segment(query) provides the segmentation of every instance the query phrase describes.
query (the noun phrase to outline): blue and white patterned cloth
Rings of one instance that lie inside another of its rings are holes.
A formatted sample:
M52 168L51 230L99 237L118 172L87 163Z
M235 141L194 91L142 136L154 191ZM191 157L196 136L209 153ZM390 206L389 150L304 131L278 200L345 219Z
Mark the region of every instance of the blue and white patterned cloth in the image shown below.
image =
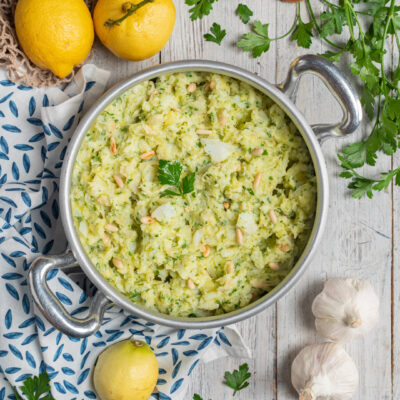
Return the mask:
M59 217L58 190L60 171L69 139L84 112L104 90L110 72L101 70L92 65L86 65L78 73L75 80L62 91L57 88L36 89L15 84L8 80L4 71L0 70L0 400L14 398L12 387L19 387L27 377L47 370L51 379L52 392L55 398L61 400L97 399L91 383L91 370L98 355L105 347L119 340L133 337L146 340L152 347L158 358L160 373L157 386L159 394L152 394L154 398L179 400L184 398L189 375L200 360L207 361L228 355L248 358L249 352L235 328L226 328L197 331L175 330L155 325L127 314L116 306L108 310L101 328L95 335L81 340L69 337L59 332L41 316L31 300L26 281L27 272L33 260L40 254L61 253L67 246ZM69 312L79 316L84 314L90 301L89 292L91 284L81 277L77 279L55 270L48 275L49 285Z

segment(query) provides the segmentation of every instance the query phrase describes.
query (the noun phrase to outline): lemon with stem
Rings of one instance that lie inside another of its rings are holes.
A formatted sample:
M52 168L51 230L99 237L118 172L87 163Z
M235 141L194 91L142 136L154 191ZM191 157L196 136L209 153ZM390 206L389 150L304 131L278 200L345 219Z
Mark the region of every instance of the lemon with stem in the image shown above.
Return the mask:
M150 347L144 342L137 340L124 340L110 346L104 351L100 355L94 370L93 380L95 389L97 393L102 400L146 400L150 396L154 389L158 378L158 363L156 358Z
M172 33L174 27L176 16L176 11L172 0L98 0L93 15L96 33L103 44L112 52L117 56L128 60L137 61L151 57L160 51L168 41Z

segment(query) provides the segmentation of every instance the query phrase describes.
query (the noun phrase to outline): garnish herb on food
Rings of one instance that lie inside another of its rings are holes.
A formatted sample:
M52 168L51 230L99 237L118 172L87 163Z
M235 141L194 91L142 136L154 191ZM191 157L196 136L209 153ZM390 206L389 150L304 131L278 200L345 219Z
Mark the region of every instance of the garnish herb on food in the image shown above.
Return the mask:
M249 21L251 16L253 16L253 12L251 11L247 5L240 3L239 4L237 8L237 13L240 18L244 24L247 24Z
M214 42L220 45L223 39L226 35L226 30L221 28L220 24L214 23L213 24L210 29L211 33L207 33L203 35L206 41Z
M203 398L198 394L194 394L193 396L193 400L203 400Z
M301 5L297 5L298 11L293 25L287 32L275 38L271 38L268 31L269 25L258 20L254 21L250 32L244 34L237 44L244 51L251 52L255 59L269 50L272 41L280 40L288 36L301 47L310 48L313 39L318 38L327 43L332 48L321 55L334 62L339 62L342 56L351 60L350 67L352 73L360 78L363 84L361 102L368 117L373 123L372 128L368 135L360 141L347 145L338 156L344 170L339 176L351 180L348 186L351 190L353 198L373 197L373 192L387 189L391 183L400 186L400 166L394 169L382 172L378 178L367 178L355 170L367 164L374 166L381 152L391 157L399 148L400 122L400 56L396 59L392 71L387 67L385 55L393 37L393 44L400 52L400 7L394 0L341 0L336 4L326 0L319 0L327 9L319 15L315 12L318 7L309 0L305 0L305 6L310 16L310 22L304 22L300 15ZM209 14L215 0L186 0L186 4L195 6L190 10L193 20ZM244 23L248 22L253 12L246 6L238 4L237 13Z
M23 386L20 387L20 389L25 395L27 400L55 400L50 391L51 390L49 382L51 382L47 372L42 372L39 376L29 377L23 382ZM17 400L23 400L23 399L14 388L14 394Z
M161 193L161 198L168 195L177 196L182 196L189 193L193 192L194 188L195 174L193 173L185 176L180 183L180 179L183 167L178 161L159 160L158 173L158 178L159 182L163 185L169 185L174 187L179 191L177 192L169 189L165 190Z
M213 7L213 5L212 4L219 0L185 0L185 4L192 7L189 10L191 20L202 19L205 15L209 15Z
M239 370L235 370L231 373L226 371L224 376L225 380L223 383L234 390L234 397L237 392L245 388L249 385L248 379L251 377L251 373L249 371L248 364L246 363L239 366Z
M128 2L122 4L122 11L126 14L117 20L109 19L103 25L111 27L115 25L119 26L124 20L133 14L140 8L151 2L156 1L154 0L142 0L141 2L137 4L133 4L133 3L128 1Z

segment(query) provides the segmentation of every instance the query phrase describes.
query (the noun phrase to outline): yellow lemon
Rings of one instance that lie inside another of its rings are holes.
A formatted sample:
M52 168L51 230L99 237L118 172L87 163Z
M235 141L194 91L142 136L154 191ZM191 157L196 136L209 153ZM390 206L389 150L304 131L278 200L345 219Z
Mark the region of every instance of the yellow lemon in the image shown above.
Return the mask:
M93 380L95 389L97 393L102 400L146 400L152 394L158 378L158 363L154 354L148 345L144 342L136 340L125 340L110 346L104 351L100 355L94 370Z
M102 43L112 52L119 57L130 60L136 61L145 59L152 56L158 52L164 47L172 33L175 22L176 14L175 6L171 0L98 0L94 12L93 18L96 32Z
M63 78L71 73L74 66L80 64L88 55L92 46L94 38L93 22L89 11L83 0L19 0L16 7L15 16L15 24L18 40L24 52L33 63L42 68L49 69L58 77Z

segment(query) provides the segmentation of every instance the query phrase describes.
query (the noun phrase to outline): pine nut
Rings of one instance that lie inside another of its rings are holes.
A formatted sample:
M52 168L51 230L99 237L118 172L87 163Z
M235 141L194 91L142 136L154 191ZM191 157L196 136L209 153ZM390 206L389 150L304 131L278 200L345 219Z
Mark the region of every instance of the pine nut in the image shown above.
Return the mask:
M236 168L236 172L241 172L242 168L241 164L238 164L240 165Z
M221 126L225 126L227 124L228 118L228 114L226 109L221 109L218 113L218 120Z
M114 180L117 185L119 188L123 188L124 184L122 180L118 175L114 175Z
M228 202L224 202L223 205L226 210L230 208L230 203Z
M275 262L270 262L268 265L270 269L275 270L273 271L278 271L280 268L279 264Z
M251 286L258 289L263 289L261 290L267 291L269 288L269 286L267 282L257 279L255 279L251 281Z
M118 231L118 227L112 224L106 224L105 227L106 230L110 232L116 232Z
M105 247L106 245L106 247L110 246L111 242L111 239L109 235L105 233L103 236L102 241Z
M187 285L190 290L194 290L196 287L192 279L190 277L187 281Z
M160 92L156 89L154 89L151 94L154 95L156 95Z
M216 81L212 80L209 82L209 89L212 90L216 89L217 84Z
M202 253L203 256L206 257L210 254L210 247L209 245L205 245L203 250Z
M156 153L152 150L147 152L146 152L140 155L140 158L144 160L148 159L154 156L155 154Z
M124 270L124 265L121 260L117 258L113 258L112 261L113 265L117 268L118 271L120 271Z
M191 83L187 86L187 89L188 93L192 93L196 91L197 87L196 83L193 82Z
M236 228L236 240L239 245L242 245L243 243L243 232L241 228L237 227Z
M202 135L208 135L212 134L212 130L204 129L197 129L196 132L197 134Z
M253 185L253 189L256 191L259 186L261 181L262 175L261 173L257 173L254 180Z
M182 110L179 108L175 107L171 109L174 111L180 113L182 113Z
M144 216L140 218L140 222L143 224L149 224L154 222L155 221L152 217L148 216Z
M251 156L255 157L258 156L262 155L264 150L262 149L264 148L258 148L254 149L251 153Z
M234 272L234 263L232 262L228 262L226 266L226 271L229 275L230 274Z
M279 244L279 249L285 252L287 252L291 250L290 246L289 246L285 244L281 244L280 246Z
M276 224L278 221L277 217L274 211L274 210L271 209L268 213L268 215L272 223L272 224Z
M112 136L110 139L110 150L113 155L115 155L117 152L115 139Z

